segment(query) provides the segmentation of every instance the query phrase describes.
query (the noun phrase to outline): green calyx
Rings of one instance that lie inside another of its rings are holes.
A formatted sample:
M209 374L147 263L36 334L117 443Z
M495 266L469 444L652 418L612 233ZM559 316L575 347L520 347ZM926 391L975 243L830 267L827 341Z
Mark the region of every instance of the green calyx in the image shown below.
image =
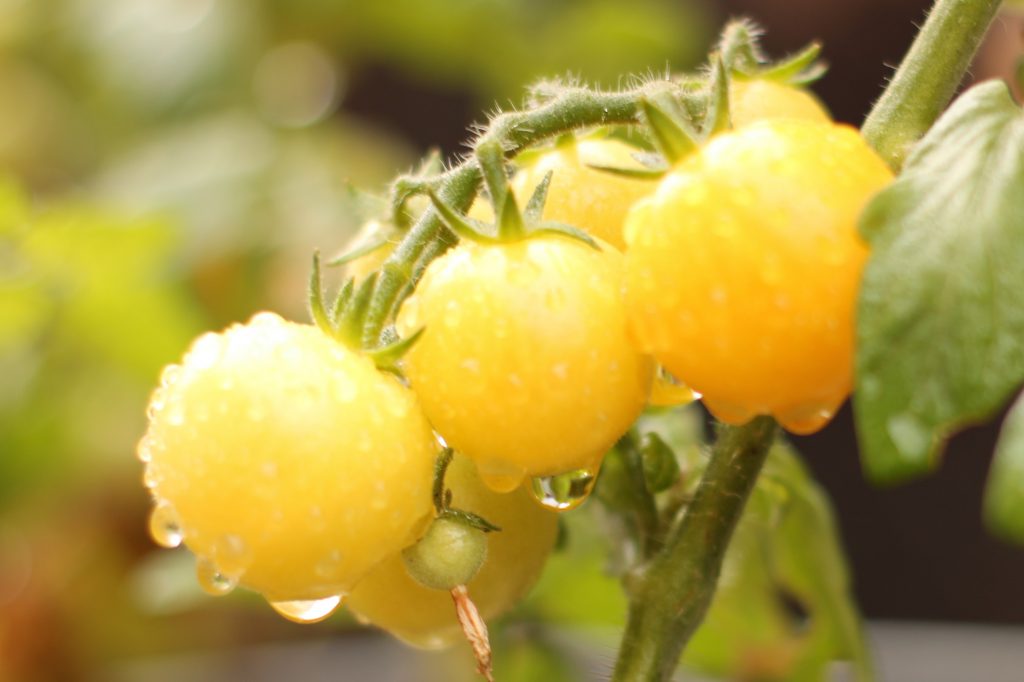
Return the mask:
M349 348L370 358L380 370L398 374L398 362L419 338L425 329L420 329L408 337L400 338L393 332L382 342L369 346L365 343L364 328L378 274L374 273L357 284L354 278L349 278L341 288L329 310L325 303L322 284L319 252L314 252L309 285L308 303L313 321L317 327ZM331 263L347 262L357 257L350 254Z
M461 239L489 245L513 243L533 238L557 235L580 241L599 251L601 246L588 234L578 228L558 222L541 220L552 173L547 174L534 190L524 210L520 210L509 182L505 153L498 143L487 141L478 146L476 153L484 183L490 199L496 220L492 225L463 215L442 199L429 186L426 190L440 218L449 229Z
M770 61L764 53L759 42L762 31L757 25L746 19L732 21L724 28L716 51L717 57L724 65L731 75L747 79L765 79L796 86L805 86L819 79L827 71L827 66L818 59L822 46L815 41L796 53L777 61Z
M813 43L796 54L776 62L769 61L759 46L760 31L751 21L739 20L727 25L703 75L687 76L661 88L650 89L639 101L639 111L653 145L670 165L677 163L704 144L713 136L731 128L730 107L730 86L733 79L764 79L800 86L813 82L825 72L826 66L818 60L820 45ZM657 178L666 172L665 168L654 166L641 170L610 167L594 167L601 170L631 177L648 179Z

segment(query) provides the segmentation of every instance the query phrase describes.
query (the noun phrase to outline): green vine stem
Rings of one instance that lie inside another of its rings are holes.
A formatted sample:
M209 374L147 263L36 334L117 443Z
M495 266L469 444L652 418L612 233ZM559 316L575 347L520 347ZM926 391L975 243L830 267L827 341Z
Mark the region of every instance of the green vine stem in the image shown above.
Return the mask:
M895 171L899 170L913 145L926 133L953 97L1000 5L1002 0L937 0L925 23L887 88L870 113L862 127L862 134Z
M622 92L600 92L584 88L563 88L548 101L526 111L502 113L493 118L484 132L477 138L474 149L489 143L498 143L510 158L527 147L569 131L606 125L638 123L638 107L646 87ZM426 211L383 265L373 293L363 332L363 340L371 344L378 340L385 326L424 268L455 242L432 207ZM478 192L482 177L475 155L469 155L461 163L445 173L432 183L432 188L442 200L461 211L468 210Z
M711 602L727 546L775 437L777 425L770 417L758 417L742 427L721 427L708 465L693 499L679 523L670 531L663 550L631 573L625 581L630 603L628 618L613 678L617 682L633 682L671 679L685 644L702 620Z

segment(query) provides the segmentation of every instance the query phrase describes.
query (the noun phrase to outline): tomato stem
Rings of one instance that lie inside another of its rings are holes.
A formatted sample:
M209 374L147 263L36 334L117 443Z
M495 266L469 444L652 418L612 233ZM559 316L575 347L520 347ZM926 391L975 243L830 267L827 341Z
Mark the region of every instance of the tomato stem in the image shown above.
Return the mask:
M895 171L899 170L913 146L929 129L953 97L1000 5L1000 0L936 0L925 23L891 81L863 124L862 134Z
M670 680L687 642L702 620L711 602L727 547L776 435L777 425L770 417L759 417L742 426L721 428L707 468L686 513L669 529L663 549L628 575L625 582L630 604L627 623L613 677L614 682Z
M564 133L584 128L617 124L638 123L638 104L645 87L623 92L600 92L584 88L566 88L553 97L533 108L518 112L505 112L494 117L474 145L474 149L497 144L509 158L529 146ZM378 343L385 326L428 264L455 243L455 239L432 207L423 214L382 266L363 327L363 343L368 348ZM476 196L483 178L475 155L470 155L458 165L439 177L435 191L440 199L457 210L466 212Z

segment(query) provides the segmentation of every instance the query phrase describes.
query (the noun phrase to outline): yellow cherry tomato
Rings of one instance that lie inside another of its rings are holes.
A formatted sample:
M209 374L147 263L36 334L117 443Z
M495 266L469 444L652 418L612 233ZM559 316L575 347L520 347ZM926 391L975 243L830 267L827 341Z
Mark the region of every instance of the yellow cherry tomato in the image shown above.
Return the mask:
M149 428L140 446L140 457L147 462L146 481L156 501L152 524L154 538L169 547L182 541L198 556L200 580L210 592L226 592L238 583L261 593L284 613L301 621L323 616L376 564L408 545L422 532L432 512L431 491L437 443L413 393L392 376L379 372L370 360L345 348L313 326L290 323L271 313L260 313L248 323L197 338L181 364L168 367L150 402Z
M562 236L542 236L510 244L483 245L465 241L431 264L398 315L397 326L403 336L425 326L425 332L405 358L404 369L432 424L452 447L474 459L488 484L505 491L516 488L524 476L548 476L579 469L596 469L602 456L628 428L643 407L650 390L653 369L651 360L634 349L627 333L625 308L621 297L622 255L606 243L600 250Z
M513 179L513 186L518 202L525 203L548 172L552 172L543 219L573 225L621 250L624 246L622 228L625 215L634 202L652 192L656 186L655 181L630 178L589 167L600 166L631 168L642 168L633 155L637 150L623 142L613 139L585 139L574 142L560 144L520 170Z
M870 196L893 178L889 169L852 127L778 118L719 136L675 168L650 198L639 203L628 216L626 295L632 329L641 348L653 354L675 377L702 394L707 407L725 423L742 423L759 414L773 414L790 432L811 433L826 424L851 389L854 334L854 307L867 248L857 233L857 217Z
M730 112L733 128L741 128L763 120L778 118L792 118L827 123L832 120L827 111L818 99L807 90L794 86L766 79L751 79L733 78L730 89Z
M529 590L538 578L557 537L557 515L537 504L528 490L521 488L506 494L492 492L481 482L471 461L457 454L448 470L445 483L453 491L453 506L478 514L501 528L499 532L488 533L486 558L480 570L468 584L468 591L484 620L496 618L514 606ZM359 619L382 628L406 642L422 648L440 648L461 640L463 636L457 620L451 596L448 592L424 587L410 577L400 556L394 556L370 572L349 596L347 606Z

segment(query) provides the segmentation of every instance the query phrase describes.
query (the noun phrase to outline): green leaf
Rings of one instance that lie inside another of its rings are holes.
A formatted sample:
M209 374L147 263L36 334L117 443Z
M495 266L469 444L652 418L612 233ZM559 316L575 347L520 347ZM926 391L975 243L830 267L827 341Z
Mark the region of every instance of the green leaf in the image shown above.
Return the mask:
M1004 538L1024 544L1024 397L1017 400L1003 424L989 476L984 504L985 517L990 529Z
M861 232L871 242L872 254L865 271L857 316L858 353L854 404L864 467L870 477L887 483L925 473L936 464L944 438L960 426L988 418L1024 380L1024 308L1020 296L1024 282L1024 119L1004 83L992 81L974 87L959 98L913 151L901 176L870 203L861 218Z

